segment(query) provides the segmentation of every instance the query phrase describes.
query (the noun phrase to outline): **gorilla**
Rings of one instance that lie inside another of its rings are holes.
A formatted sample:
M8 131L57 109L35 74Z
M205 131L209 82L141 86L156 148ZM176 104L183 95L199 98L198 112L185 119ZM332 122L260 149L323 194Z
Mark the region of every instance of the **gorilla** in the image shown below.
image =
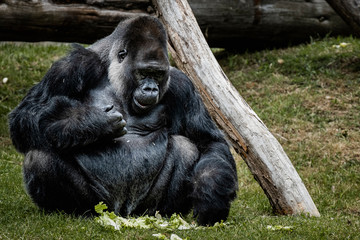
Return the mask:
M112 34L85 48L75 44L68 55L54 63L41 81L31 89L21 102L9 115L9 123L12 142L18 151L24 154L23 174L26 191L38 207L46 211L60 210L65 212L83 215L91 215L96 204L102 201L115 213L123 216L161 213L168 216L174 213L188 214L191 210L198 223L202 225L211 225L228 217L230 205L235 196L238 187L235 163L226 140L211 118L192 83L186 75L169 64L167 48L167 36L163 25L155 18L147 16L126 19L119 24Z

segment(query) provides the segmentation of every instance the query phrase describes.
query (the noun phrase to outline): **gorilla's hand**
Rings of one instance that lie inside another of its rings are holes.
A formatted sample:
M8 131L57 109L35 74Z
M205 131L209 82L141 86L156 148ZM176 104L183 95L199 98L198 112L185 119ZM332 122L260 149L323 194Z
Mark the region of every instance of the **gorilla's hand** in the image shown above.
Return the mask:
M123 118L123 116L119 111L115 110L113 105L109 105L105 107L104 106L104 111L106 114L107 118L107 122L111 132L111 134L114 138L122 136L126 134L127 133L127 129L125 128L126 124L126 122Z

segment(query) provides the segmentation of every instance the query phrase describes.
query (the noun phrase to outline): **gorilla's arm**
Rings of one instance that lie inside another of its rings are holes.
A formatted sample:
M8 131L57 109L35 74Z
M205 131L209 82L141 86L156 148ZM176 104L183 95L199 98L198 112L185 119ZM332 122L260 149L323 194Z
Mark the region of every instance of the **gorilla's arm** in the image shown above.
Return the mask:
M39 126L42 130L45 138L52 148L60 150L70 149L75 147L84 146L102 140L115 138L124 134L124 130L125 122L120 113L112 108L109 111L77 102L75 102L63 97L54 97L45 111L41 115L39 121Z
M105 78L106 70L101 63L100 58L93 52L77 45L69 55L62 59L54 63L41 82L30 90L28 94L14 111L9 116L10 129L11 137L16 148L21 152L25 153L30 150L35 149L57 148L61 150L65 148L73 147L77 145L86 145L108 135L119 135L122 130L124 124L121 114L113 109L101 109L84 103L91 89L96 88Z
M198 148L200 152L200 158L194 169L192 182L194 185L192 195L194 207L194 213L198 218L199 224L212 224L222 219L225 220L228 214L231 200L235 199L237 187L237 176L235 163L223 135L218 129L207 111L192 83L184 74L177 70L172 69L170 91L176 95L176 106L172 107L174 109L174 116L173 124L178 131L184 132L184 135L190 139Z

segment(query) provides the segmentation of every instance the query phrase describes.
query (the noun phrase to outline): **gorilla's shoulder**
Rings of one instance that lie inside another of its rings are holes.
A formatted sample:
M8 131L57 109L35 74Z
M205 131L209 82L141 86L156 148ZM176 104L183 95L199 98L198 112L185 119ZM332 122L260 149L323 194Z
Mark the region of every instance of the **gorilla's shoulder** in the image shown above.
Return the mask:
M103 79L107 75L107 70L97 53L78 44L73 44L70 52L64 57L54 62L49 70L45 75L43 79L38 86L39 91L47 91L49 95L65 95L74 98L78 98L82 93L86 93Z
M174 67L170 67L170 82L168 91L175 95L179 96L180 95L183 97L189 97L189 95L192 95L196 91L194 86L191 80L180 70Z

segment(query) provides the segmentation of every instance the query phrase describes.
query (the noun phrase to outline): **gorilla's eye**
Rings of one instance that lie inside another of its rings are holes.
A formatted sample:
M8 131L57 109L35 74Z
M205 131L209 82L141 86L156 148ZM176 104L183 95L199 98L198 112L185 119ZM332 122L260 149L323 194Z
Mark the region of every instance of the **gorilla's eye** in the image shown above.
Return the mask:
M118 56L118 60L120 63L124 60L127 55L127 50L126 49L122 49L124 50L119 51Z

